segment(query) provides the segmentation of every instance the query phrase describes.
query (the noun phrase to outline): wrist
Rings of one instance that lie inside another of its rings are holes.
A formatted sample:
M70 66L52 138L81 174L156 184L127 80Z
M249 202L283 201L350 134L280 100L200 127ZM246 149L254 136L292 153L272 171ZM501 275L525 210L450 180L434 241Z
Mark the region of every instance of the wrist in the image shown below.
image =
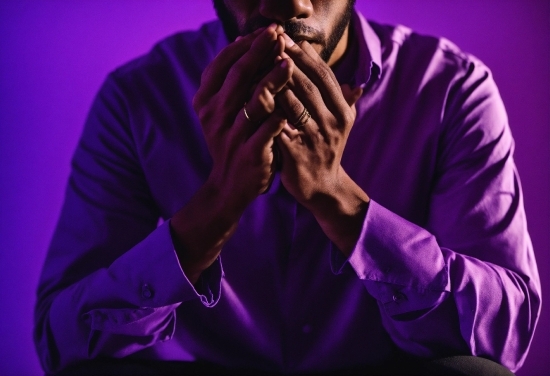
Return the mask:
M202 188L210 198L216 210L229 216L236 216L238 219L251 202L258 196L258 192L249 192L245 189L247 185L246 179L242 179L238 180L226 171L218 172L213 170Z
M321 193L314 195L310 201L306 204L306 208L311 211L325 233L329 238L347 257L353 250L361 232L364 220L370 199L364 191L342 170L342 174L339 180L330 188Z
M239 203L229 200L221 187L208 180L196 193L186 205L173 216L170 223L172 238L181 267L188 279L194 284L199 278L201 273L211 265L219 255L224 245L233 234L237 227L242 211Z

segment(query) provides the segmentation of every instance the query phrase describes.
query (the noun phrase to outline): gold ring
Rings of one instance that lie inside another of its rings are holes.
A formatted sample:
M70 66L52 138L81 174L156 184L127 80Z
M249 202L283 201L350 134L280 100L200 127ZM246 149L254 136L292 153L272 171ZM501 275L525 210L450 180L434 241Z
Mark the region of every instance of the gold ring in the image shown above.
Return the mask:
M308 110L304 107L304 109L303 111L296 122L294 123L295 128L299 129L305 126L305 125L311 117L311 115Z
M254 124L258 124L259 122L252 120L249 115L246 109L247 102L245 102L243 106L243 111L244 115L248 121Z

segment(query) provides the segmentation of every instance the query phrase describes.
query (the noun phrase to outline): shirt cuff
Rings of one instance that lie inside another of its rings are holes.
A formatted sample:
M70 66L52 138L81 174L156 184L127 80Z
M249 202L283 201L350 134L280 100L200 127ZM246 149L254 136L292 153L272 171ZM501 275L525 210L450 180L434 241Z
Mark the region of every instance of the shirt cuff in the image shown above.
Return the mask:
M206 307L212 307L219 301L221 290L221 280L223 273L221 262L219 258L207 269L201 275L196 288L186 277L181 267L175 251L170 232L170 221L166 221L156 229L146 238L129 251L115 261L109 268L109 274L119 280L119 286L124 286L130 293L129 300L139 307L162 307L198 298Z
M448 269L439 246L434 236L424 229L406 220L371 200L369 206L358 242L347 260L335 247L331 245L331 269L337 274L341 273L346 264L350 265L370 293L391 316L408 312L426 310L436 305L448 295L449 287Z

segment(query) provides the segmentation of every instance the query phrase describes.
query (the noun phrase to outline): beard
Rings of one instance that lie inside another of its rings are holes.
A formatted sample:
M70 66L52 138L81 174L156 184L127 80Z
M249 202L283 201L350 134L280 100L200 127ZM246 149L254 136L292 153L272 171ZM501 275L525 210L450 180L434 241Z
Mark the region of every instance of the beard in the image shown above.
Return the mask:
M347 0L347 4L343 14L337 17L338 21L332 31L328 35L326 30L320 30L309 26L299 19L288 20L282 24L286 34L297 43L305 39L310 43L314 43L319 44L322 48L319 54L324 61L328 62L350 22L356 0ZM226 5L223 0L213 0L215 10L222 24L225 33L229 41L233 41L239 36L243 36L248 34L259 28L268 26L275 21L258 15L247 20L243 25L239 25L236 17Z

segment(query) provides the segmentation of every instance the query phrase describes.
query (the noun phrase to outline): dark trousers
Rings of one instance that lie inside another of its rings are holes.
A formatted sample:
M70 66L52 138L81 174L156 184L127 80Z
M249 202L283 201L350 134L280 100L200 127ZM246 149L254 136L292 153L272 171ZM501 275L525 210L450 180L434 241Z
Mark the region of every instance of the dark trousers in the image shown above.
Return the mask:
M252 376L265 375L281 375L276 373L259 372L255 370L239 369L227 369L210 363L200 362L154 361L145 361L122 359L104 359L79 363L60 372L55 376L95 376L102 375L130 376L141 375L145 376L170 375L186 376L191 375L218 375L222 376L237 375L248 375ZM420 376L513 376L512 372L499 364L486 359L470 356L454 356L428 361L414 361L394 362L390 365L373 368L346 369L324 373L307 373L298 375L324 376L335 375L363 375Z

